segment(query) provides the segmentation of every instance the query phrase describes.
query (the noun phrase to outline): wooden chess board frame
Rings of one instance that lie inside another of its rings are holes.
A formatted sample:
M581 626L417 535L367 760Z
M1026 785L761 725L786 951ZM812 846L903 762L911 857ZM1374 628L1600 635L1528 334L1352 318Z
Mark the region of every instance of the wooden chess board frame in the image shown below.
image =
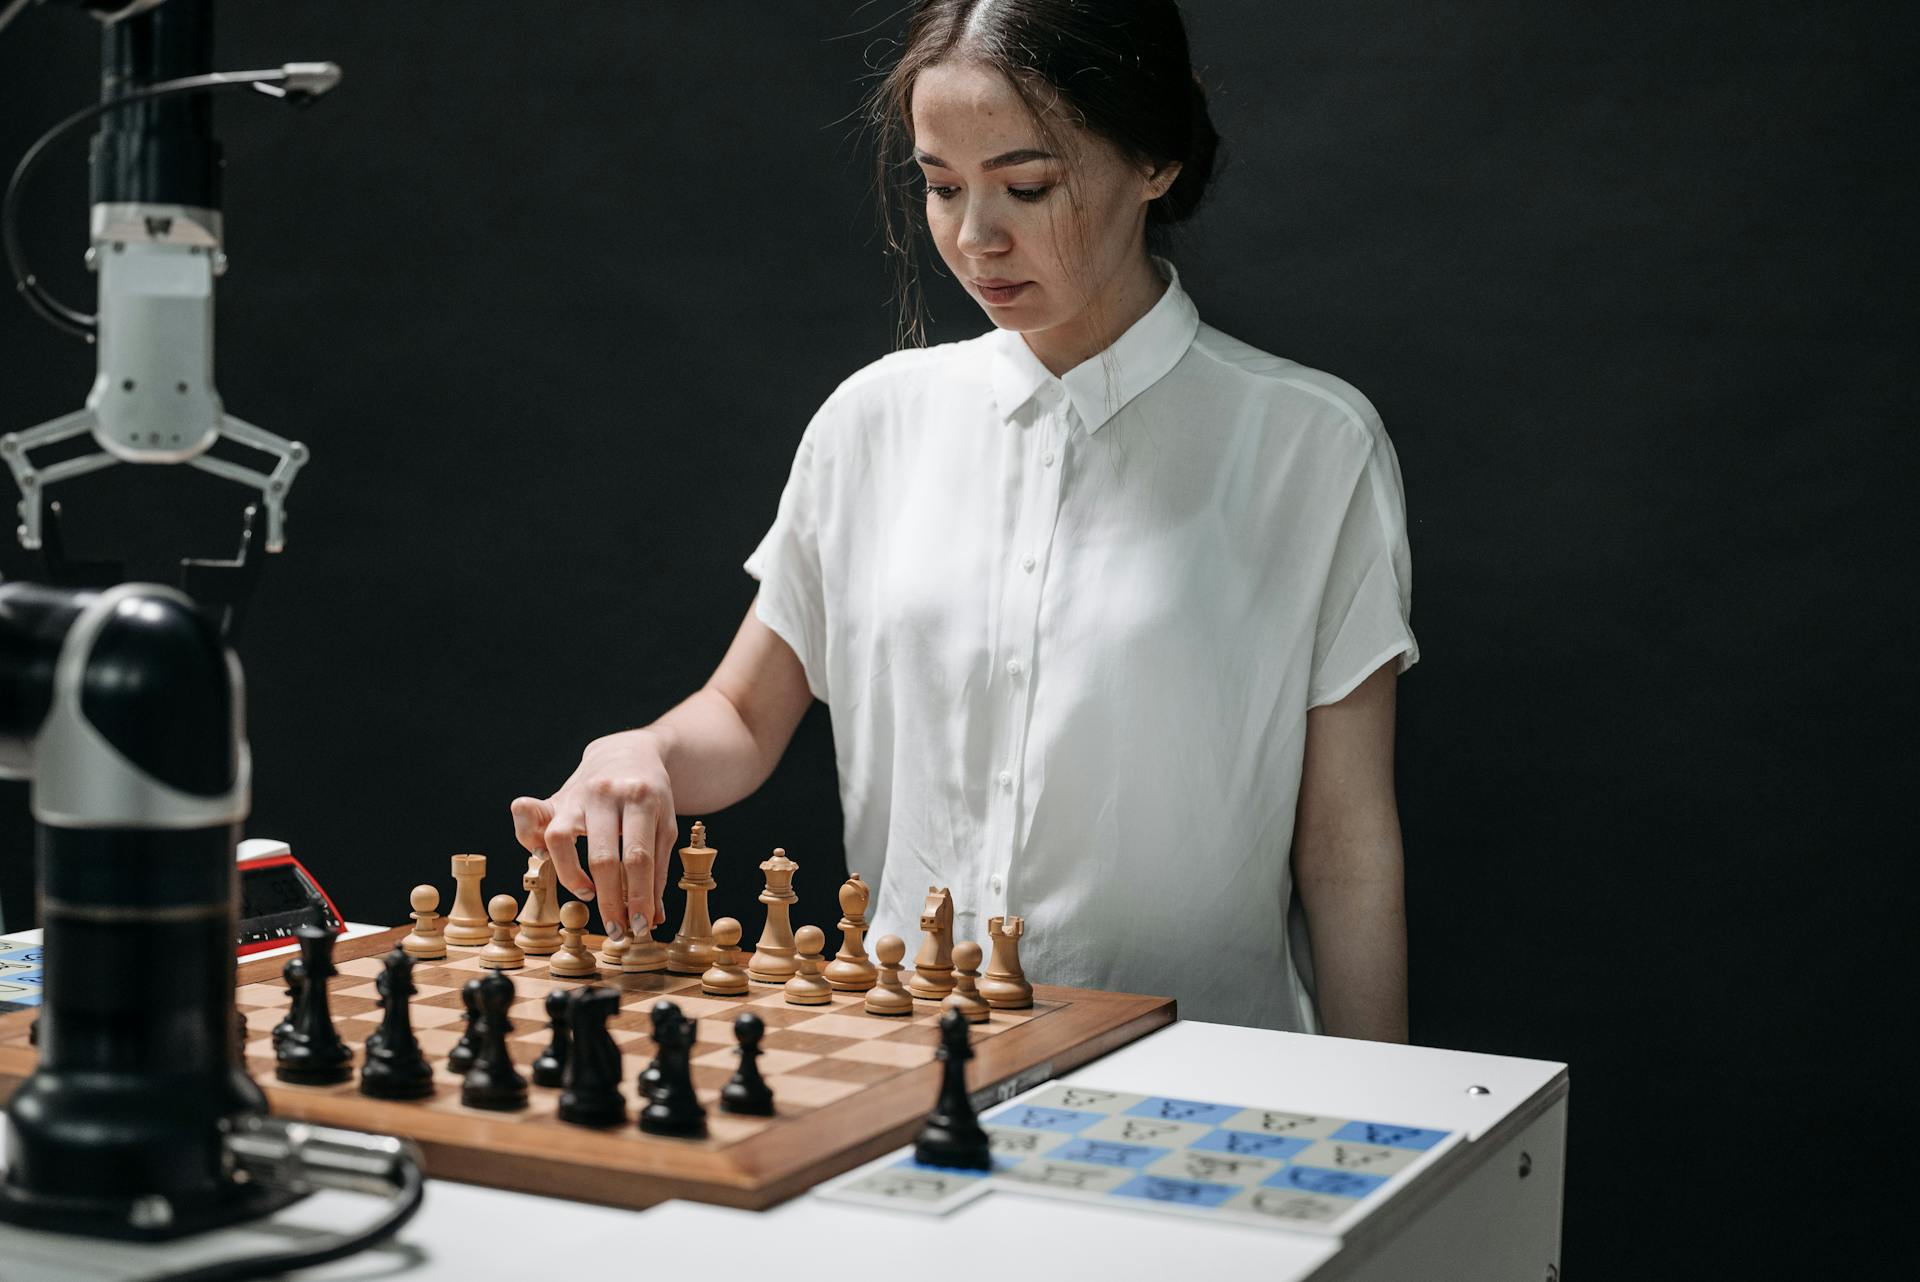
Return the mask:
M610 1130L595 1130L540 1117L463 1108L443 1080L433 1100L388 1102L359 1094L356 1086L362 1046L352 1038L356 1079L345 1085L305 1087L279 1082L257 1058L247 1064L277 1116L412 1139L421 1147L429 1176L639 1210L676 1197L748 1209L764 1209L910 1141L938 1095L940 1073L929 1037L926 1061L830 1102L728 1139L717 1123L734 1120L710 1108L717 1134L703 1141L654 1136L638 1130L634 1080L645 1059L623 1053L622 1076L629 1121ZM1007 1026L977 1040L967 1076L978 1104L1024 1091L1173 1022L1176 1004L1169 998L1035 985L1036 1012L1005 1012ZM0 1102L33 1070L36 1056L27 1039L35 1010L0 1017ZM337 942L336 963L377 957L394 947L408 928ZM279 984L282 957L240 963L236 984ZM660 975L604 973L592 982L644 993L660 982ZM902 1026L939 1014L936 1003L920 1002ZM351 971L333 979L329 992L370 982ZM711 999L746 1004L780 991L757 984L747 998ZM516 1013L516 1036L534 1031L533 1022ZM444 1054L428 1054L444 1079ZM453 959L479 951L449 947Z

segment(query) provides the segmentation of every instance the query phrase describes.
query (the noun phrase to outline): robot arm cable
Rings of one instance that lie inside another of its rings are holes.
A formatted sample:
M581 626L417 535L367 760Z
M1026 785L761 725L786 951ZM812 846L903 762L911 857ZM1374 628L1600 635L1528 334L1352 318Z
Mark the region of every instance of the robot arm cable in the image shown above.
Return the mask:
M209 73L162 82L92 104L60 121L34 143L16 166L0 207L0 235L16 288L30 306L50 323L93 343L97 327L97 316L69 307L52 296L28 269L18 227L18 209L26 181L51 146L72 130L114 109L153 98L249 86L266 95L301 105L333 88L340 79L340 68L333 63L290 63L280 68L252 71ZM11 16L15 10L0 11L0 20ZM15 0L16 6L28 0Z

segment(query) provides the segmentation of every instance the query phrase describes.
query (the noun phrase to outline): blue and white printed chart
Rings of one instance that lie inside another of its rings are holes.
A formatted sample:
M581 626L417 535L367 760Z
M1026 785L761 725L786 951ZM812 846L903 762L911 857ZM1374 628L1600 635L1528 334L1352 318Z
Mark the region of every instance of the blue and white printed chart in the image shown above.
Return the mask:
M820 1196L939 1215L989 1193L1021 1193L1257 1223L1331 1235L1341 1234L1462 1138L1454 1131L1056 1084L981 1116L993 1149L993 1171L967 1171L921 1164L905 1149L820 1187Z
M40 944L11 943L0 939L0 1015L40 1004L44 979L42 965L42 950Z

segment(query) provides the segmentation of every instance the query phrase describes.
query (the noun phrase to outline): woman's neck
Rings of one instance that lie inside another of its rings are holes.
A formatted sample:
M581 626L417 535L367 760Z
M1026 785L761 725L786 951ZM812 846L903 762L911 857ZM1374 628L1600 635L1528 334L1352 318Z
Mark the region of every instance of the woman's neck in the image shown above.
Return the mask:
M1171 283L1162 277L1150 258L1143 253L1137 260L1137 269L1111 281L1103 297L1095 300L1074 319L1043 331L1022 334L1030 350L1056 378L1101 352L1140 319L1159 301ZM1095 317L1105 322L1104 332L1094 332Z

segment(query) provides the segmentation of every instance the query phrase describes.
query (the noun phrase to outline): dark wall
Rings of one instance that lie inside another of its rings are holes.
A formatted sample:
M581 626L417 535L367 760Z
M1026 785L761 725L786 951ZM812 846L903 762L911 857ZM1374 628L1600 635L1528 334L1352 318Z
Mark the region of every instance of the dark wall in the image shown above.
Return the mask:
M1376 401L1400 452L1409 496L1423 662L1403 681L1400 750L1417 1042L1570 1061L1574 1080L1566 1255L1576 1277L1759 1276L1869 1257L1892 1189L1870 1152L1892 1111L1878 1004L1911 928L1890 877L1912 844L1890 801L1915 776L1908 643L1915 466L1912 41L1893 4L1269 4L1190 1L1190 35L1232 155L1214 204L1174 255L1205 320L1242 339L1347 377ZM451 852L493 854L492 889L513 884L510 797L557 787L591 735L644 722L702 681L752 594L739 565L769 521L801 426L836 382L889 347L887 292L850 113L898 18L855 0L749 5L255 3L224 6L222 66L333 57L348 69L342 89L307 114L223 100L231 271L220 285L219 385L231 410L314 448L293 496L289 552L268 567L244 641L257 776L252 832L287 837L355 918L398 921L414 881L444 884ZM780 844L802 863L800 919L831 925L841 857L829 723L818 708L768 787L711 823L728 910L752 922L753 863ZM75 543L158 575L181 552L227 553L244 495L198 474L122 469L68 489ZM93 93L95 36L85 19L36 11L0 38L0 159ZM0 307L0 427L14 431L78 406L91 379L91 351ZM84 302L84 179L77 145L38 184L25 231L38 269L66 299ZM24 791L11 785L3 892L16 922L25 907ZM972 336L989 322L947 279L934 290L935 341Z

